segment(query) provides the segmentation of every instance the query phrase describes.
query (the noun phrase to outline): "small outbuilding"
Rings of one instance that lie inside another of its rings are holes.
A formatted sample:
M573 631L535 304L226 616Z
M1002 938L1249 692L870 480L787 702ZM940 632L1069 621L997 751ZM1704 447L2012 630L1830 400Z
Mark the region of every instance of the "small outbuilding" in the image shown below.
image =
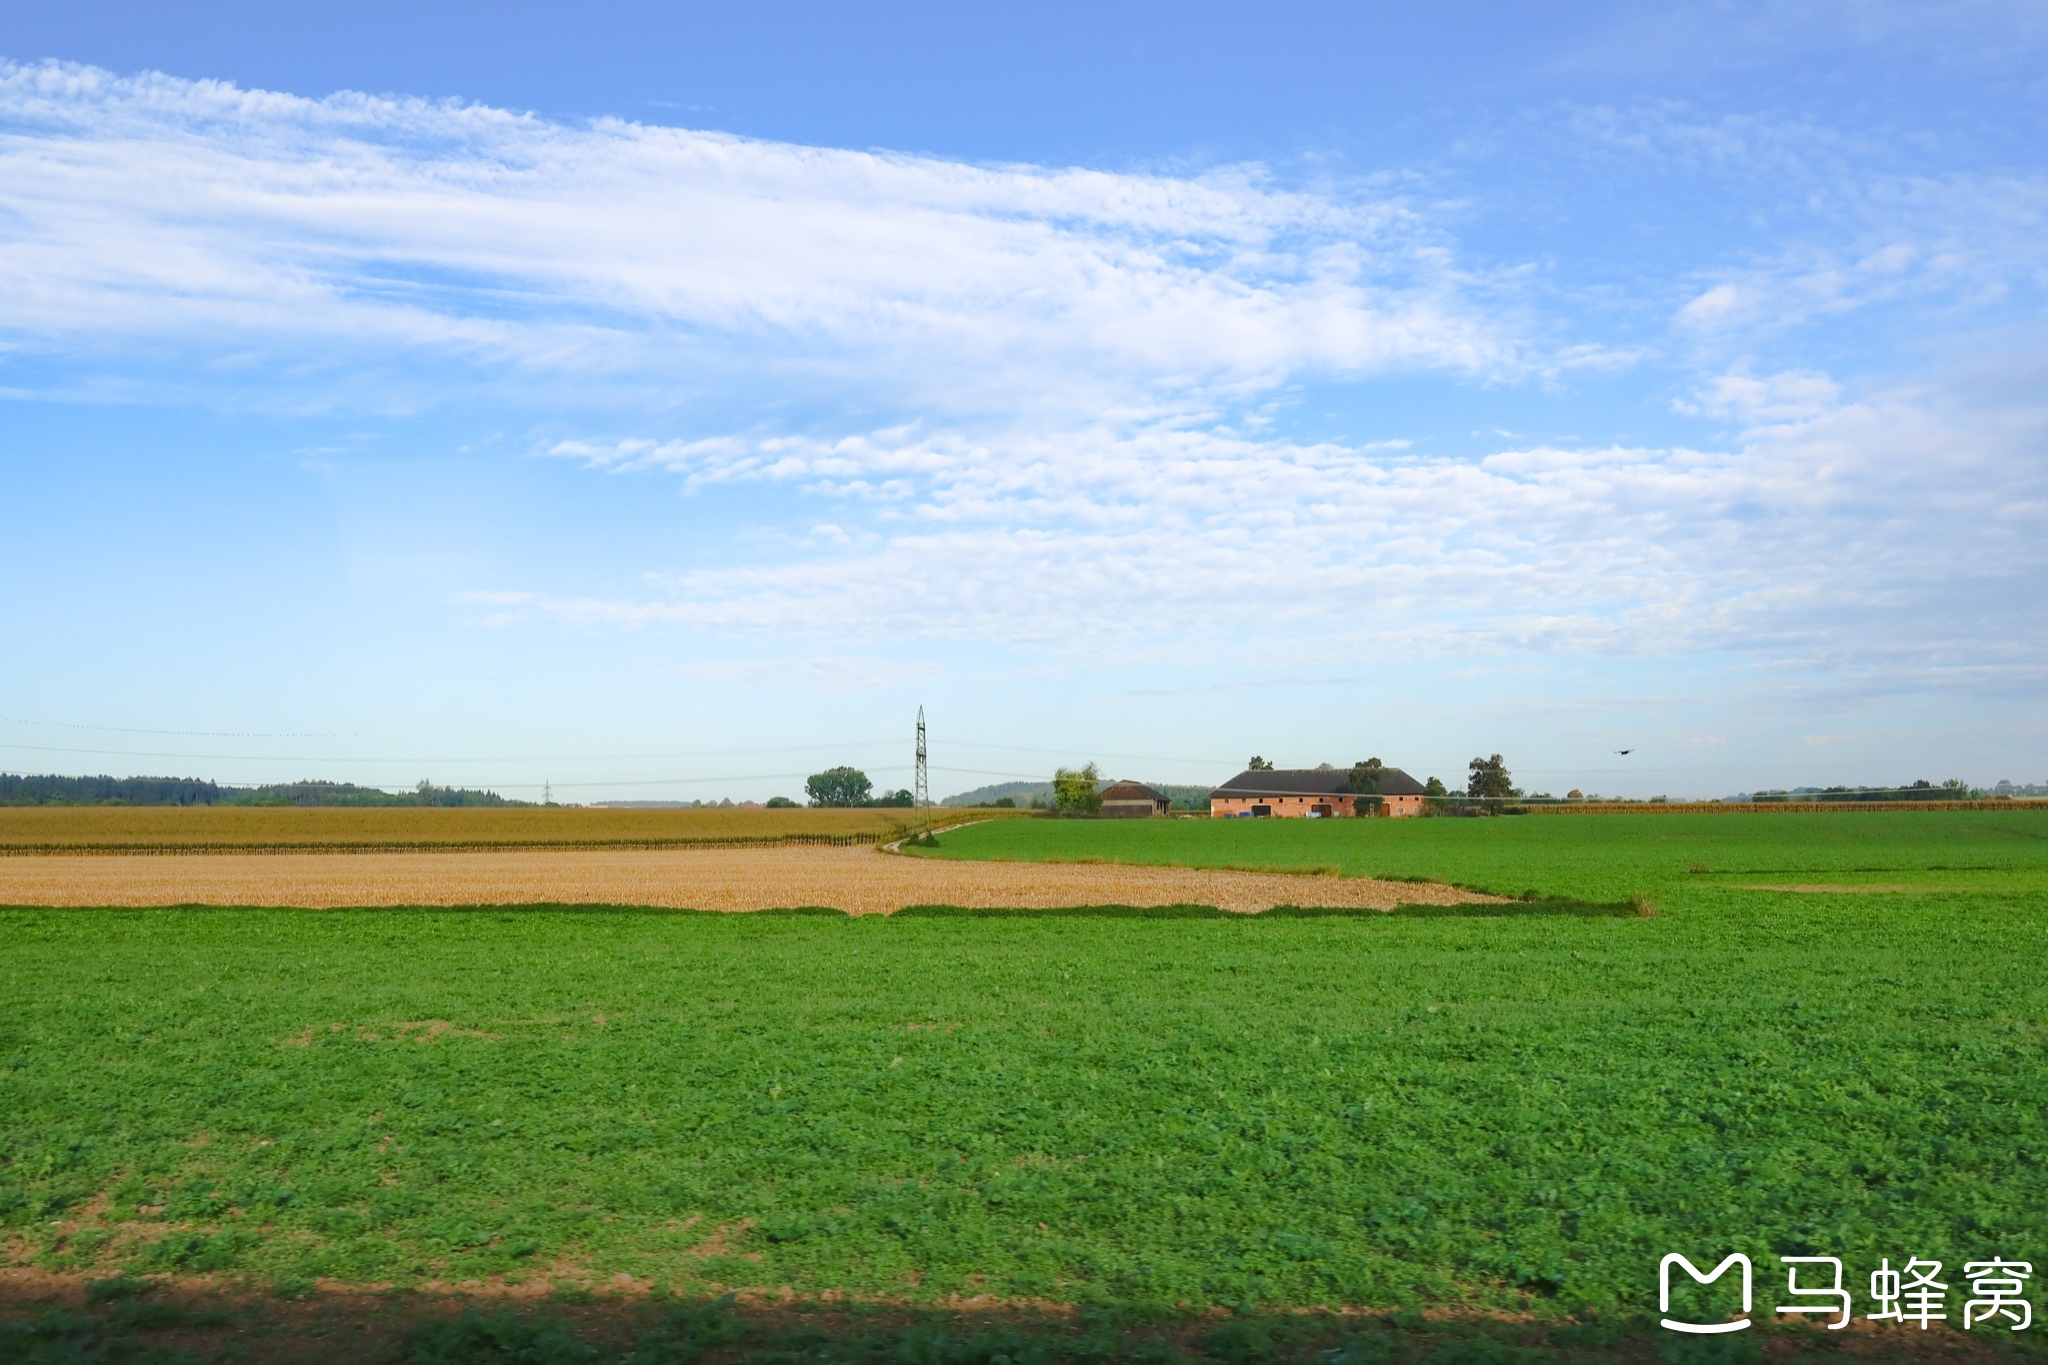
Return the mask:
M1171 798L1141 782L1117 781L1102 792L1101 814L1106 817L1143 818L1168 815Z
M1360 794L1350 790L1350 771L1328 767L1303 770L1256 769L1244 771L1211 792L1211 810L1214 817L1299 818L1333 818L1357 815L1359 801L1379 797L1377 813L1384 816L1415 816L1423 813L1426 787L1399 768L1381 768L1377 792Z

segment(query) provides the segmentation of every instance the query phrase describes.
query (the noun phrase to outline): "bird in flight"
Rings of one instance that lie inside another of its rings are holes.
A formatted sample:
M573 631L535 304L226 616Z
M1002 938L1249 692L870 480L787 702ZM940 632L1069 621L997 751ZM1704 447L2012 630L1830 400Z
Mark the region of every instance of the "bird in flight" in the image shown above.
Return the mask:
M1614 752L1620 755L1627 755L1632 753L1632 749L1623 749Z

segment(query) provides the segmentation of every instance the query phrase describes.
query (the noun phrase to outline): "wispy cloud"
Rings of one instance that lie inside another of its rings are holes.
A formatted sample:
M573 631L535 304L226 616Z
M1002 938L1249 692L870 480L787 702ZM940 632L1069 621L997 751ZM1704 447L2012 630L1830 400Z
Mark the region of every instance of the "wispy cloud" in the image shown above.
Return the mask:
M2048 472L2024 457L2045 435L1936 412L1914 393L1845 401L1826 374L1722 375L1701 398L1752 428L1734 450L1520 447L1474 462L1336 445L1307 445L1163 424L981 442L895 430L833 442L645 441L557 448L604 466L666 469L701 487L735 479L787 484L827 501L894 489L868 543L832 542L788 561L691 571L633 599L536 598L528 608L562 620L632 627L658 623L839 638L932 637L1099 651L1143 640L1284 637L1315 639L1336 658L1523 649L1626 656L1723 649L1778 666L1939 669L1967 658L2001 676L2048 669L2042 608L2025 582L2043 557L2028 520L2048 504ZM2004 618L2007 649L1986 653L1979 638L1987 616Z
M2048 233L2048 179L2036 164L1976 151L1961 130L1908 134L1880 123L1828 124L1778 113L1718 110L1665 101L1621 106L1577 106L1525 122L1566 205L1576 206L1586 178L1627 187L1618 210L1623 221L1697 238L1697 254L1656 278L1632 274L1640 303L1662 303L1682 346L1742 344L1827 324L1888 305L1911 305L1951 322L2006 304L2026 313L2042 301L2041 242ZM1641 258L1625 250L1616 265L1639 268Z
M2038 303L2043 284L2040 243L2048 231L2048 178L1980 175L1890 176L1832 182L1823 221L1786 232L1777 248L1724 263L1677 311L1676 322L1692 334L1770 334L1890 304L1912 302L1931 307L1951 324L2010 305L2029 312Z
M1001 166L795 146L608 120L574 126L477 106L340 95L317 101L221 85L50 64L0 68L0 327L17 347L178 349L216 366L250 345L321 368L387 373L396 354L544 380L646 383L681 367L774 369L781 384L872 385L930 408L1154 406L1194 394L1254 392L1308 373L1355 375L1415 367L1497 375L1524 364L1516 337L1464 297L1469 284L1437 229L1398 196L1285 189L1253 166L1182 177Z
M1787 371L1772 375L1757 376L1740 370L1719 375L1702 385L1694 400L1675 400L1674 409L1687 415L1735 416L1746 423L1812 419L1832 410L1840 396L1840 385L1825 374L1813 371Z

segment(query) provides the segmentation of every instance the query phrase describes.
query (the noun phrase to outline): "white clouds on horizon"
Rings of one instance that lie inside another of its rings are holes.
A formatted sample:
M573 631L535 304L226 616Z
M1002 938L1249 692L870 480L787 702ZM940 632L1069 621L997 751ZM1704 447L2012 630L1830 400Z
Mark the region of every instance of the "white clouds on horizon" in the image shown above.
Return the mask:
M1769 670L1890 670L1903 680L2048 678L2044 609L2025 585L2042 556L2030 530L2048 511L2048 470L2025 457L2045 433L1939 414L1914 393L1847 402L1825 374L1725 375L1702 391L1702 402L1751 426L1738 450L1522 447L1475 461L1422 457L1406 451L1305 444L1161 424L979 442L898 430L842 440L564 443L553 452L617 471L676 473L698 489L740 482L776 485L843 507L878 498L855 538L839 527L777 561L672 574L630 599L526 594L511 609L584 626L660 626L821 639L930 638L1103 655L1158 642L1311 640L1334 658L1438 656L1529 649L1565 655L1634 656L1728 651Z

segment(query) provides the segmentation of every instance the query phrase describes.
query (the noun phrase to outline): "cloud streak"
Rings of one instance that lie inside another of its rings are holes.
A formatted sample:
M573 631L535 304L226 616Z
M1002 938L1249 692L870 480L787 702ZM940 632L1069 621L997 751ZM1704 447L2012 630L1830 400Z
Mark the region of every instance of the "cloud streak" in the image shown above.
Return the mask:
M1310 445L1163 424L977 443L898 430L842 440L565 443L554 452L617 471L669 470L699 489L744 482L783 485L823 500L877 499L864 543L840 535L785 562L684 572L631 599L529 597L519 608L584 625L654 625L837 638L978 639L1012 646L1112 653L1142 641L1304 641L1333 658L1438 656L1526 649L1566 655L1643 656L1728 651L1762 667L1955 678L1958 667L1997 685L2048 673L2048 615L2027 583L2042 555L2029 527L2048 507L2048 471L2030 457L2046 436L2040 422L2018 428L1937 411L1915 392L1847 402L1824 374L1727 375L1704 387L1701 402L1748 425L1734 450L1522 447L1475 461L1423 457L1400 449Z
M1515 337L1472 305L1443 239L1401 198L1285 190L1252 166L1183 177L1003 166L794 146L602 119L579 127L474 106L341 95L315 101L200 82L49 64L0 68L0 327L16 347L79 350L167 344L214 355L256 342L274 356L387 360L392 350L440 362L564 380L638 380L732 357L821 383L884 381L927 405L946 392L970 408L1108 401L1145 406L1200 393L1254 392L1305 374L1360 375L1410 367L1496 375L1525 365Z

